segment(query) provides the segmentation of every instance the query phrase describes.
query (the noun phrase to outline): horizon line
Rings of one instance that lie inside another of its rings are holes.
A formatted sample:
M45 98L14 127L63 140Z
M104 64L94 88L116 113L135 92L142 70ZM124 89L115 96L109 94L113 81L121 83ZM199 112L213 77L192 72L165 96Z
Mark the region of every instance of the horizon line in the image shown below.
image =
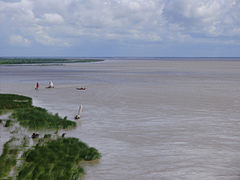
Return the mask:
M2 58L240 58L240 56L0 56L0 60Z

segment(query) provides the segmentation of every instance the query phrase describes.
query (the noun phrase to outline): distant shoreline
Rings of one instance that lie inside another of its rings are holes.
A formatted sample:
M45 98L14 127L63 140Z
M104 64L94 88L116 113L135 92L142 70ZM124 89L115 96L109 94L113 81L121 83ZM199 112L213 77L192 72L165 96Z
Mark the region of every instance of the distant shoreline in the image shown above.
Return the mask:
M218 61L229 61L240 62L240 57L121 57L115 56L117 57L0 57L0 65L49 65L62 65L66 63L70 64L71 63L89 63L102 62L106 60L120 60L127 61L125 60L138 61L144 60L163 61L204 61Z
M101 59L80 59L56 58L2 58L4 57L0 58L0 65L10 65L27 64L45 64L62 63L84 63L97 62L101 62L105 60Z

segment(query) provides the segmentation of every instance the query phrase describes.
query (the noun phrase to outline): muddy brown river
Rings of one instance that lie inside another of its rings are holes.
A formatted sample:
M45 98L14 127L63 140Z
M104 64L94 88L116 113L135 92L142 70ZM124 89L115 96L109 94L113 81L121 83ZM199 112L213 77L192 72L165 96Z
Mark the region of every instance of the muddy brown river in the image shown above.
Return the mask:
M102 154L102 158L99 162L85 165L87 173L84 180L160 180L170 180L174 179L187 180L199 179L210 180L240 180L240 61L231 61L227 59L221 61L205 60L180 60L153 60L149 59L139 60L123 60L109 59L103 62L95 63L85 63L45 66L37 65L0 66L0 93L15 93L33 97L34 105L43 107L54 113L58 112L62 116L66 116L73 121L81 103L83 107L82 117L76 129L66 132L66 136L74 136L99 150ZM0 127L0 147L8 140L11 136L4 127ZM51 89L45 88L49 81L53 81L55 88ZM37 81L40 85L39 90L35 92L34 87ZM85 91L77 90L78 87L86 87Z

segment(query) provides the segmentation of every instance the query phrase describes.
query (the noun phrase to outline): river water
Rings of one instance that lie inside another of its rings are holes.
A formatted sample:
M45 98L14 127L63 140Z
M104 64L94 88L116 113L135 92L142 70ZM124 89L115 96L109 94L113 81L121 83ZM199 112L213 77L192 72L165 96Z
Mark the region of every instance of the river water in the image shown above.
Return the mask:
M121 180L125 179L138 180L161 179L165 180L180 179L234 180L240 179L240 61L231 61L227 59L221 61L209 60L189 60L185 61L171 60L110 60L97 63L83 63L48 66L39 65L29 66L0 66L0 93L16 93L32 97L35 105L44 107L53 113L57 112L62 116L66 116L72 120L77 112L79 104L83 104L83 112L77 128L66 132L66 136L74 136L99 150L102 154L102 158L99 162L85 165L87 173L84 180ZM1 146L6 139L2 136L7 134L5 129L0 128ZM54 81L55 89L45 89L49 81ZM37 80L40 84L40 89L35 92L34 87ZM87 87L86 91L75 90L78 87Z

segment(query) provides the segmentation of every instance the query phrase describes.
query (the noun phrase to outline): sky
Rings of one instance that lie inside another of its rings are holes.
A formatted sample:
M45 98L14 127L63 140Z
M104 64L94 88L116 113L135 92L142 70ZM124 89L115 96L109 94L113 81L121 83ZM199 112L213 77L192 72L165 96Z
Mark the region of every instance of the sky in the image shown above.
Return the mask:
M240 57L240 0L0 0L0 56L53 56L76 57L156 57Z

